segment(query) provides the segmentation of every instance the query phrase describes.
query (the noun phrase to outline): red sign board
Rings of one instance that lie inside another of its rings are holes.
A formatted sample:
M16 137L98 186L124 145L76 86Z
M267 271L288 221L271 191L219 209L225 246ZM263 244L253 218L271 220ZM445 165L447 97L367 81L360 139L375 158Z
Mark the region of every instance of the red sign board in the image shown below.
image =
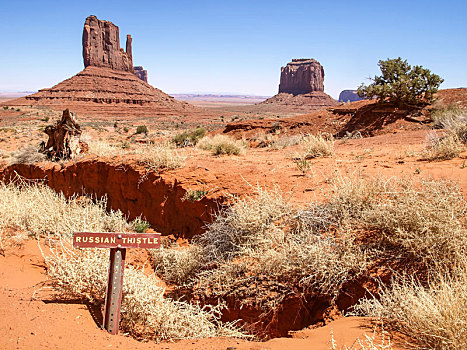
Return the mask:
M160 234L156 233L101 233L79 232L73 233L73 247L80 248L143 248L147 249L158 248L160 247Z

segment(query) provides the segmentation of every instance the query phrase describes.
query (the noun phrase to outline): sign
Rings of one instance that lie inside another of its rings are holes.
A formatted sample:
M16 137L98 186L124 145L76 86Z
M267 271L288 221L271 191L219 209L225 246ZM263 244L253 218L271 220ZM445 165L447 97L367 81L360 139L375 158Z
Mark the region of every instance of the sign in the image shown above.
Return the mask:
M100 233L78 232L73 234L73 246L77 248L137 248L154 249L160 247L160 235L152 233Z
M110 260L108 272L108 280L105 303L103 328L112 334L117 334L119 325L123 282L123 276L125 264L126 248L140 248L151 249L160 247L160 234L156 233L101 233L77 232L73 234L73 247L78 248L110 248Z

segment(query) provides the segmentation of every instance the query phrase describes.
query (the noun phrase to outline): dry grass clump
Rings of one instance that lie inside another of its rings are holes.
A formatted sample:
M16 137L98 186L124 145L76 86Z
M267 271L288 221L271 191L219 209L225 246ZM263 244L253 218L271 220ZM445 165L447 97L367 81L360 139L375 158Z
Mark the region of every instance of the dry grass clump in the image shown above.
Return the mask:
M402 179L393 179L388 181L355 179L342 179L335 183L333 196L329 200L329 211L344 221L376 230L376 238L383 247L392 248L396 247L400 254L412 257L429 265L438 264L448 266L462 259L467 250L467 231L465 224L467 205L459 187L454 183L449 181L424 179L417 183Z
M428 284L423 284L414 277L404 276L394 280L389 286L383 286L378 298L364 299L356 306L356 313L382 318L393 327L407 336L411 341L410 347L420 349L459 350L467 348L467 275L466 264L454 273L448 274L442 271L435 271L430 277Z
M147 276L142 271L130 266L126 266L123 290L121 321L121 328L135 336L156 341L226 336L235 337L246 337L233 323L221 323L219 307L204 307L170 299L164 297L164 290L153 275ZM55 248L51 248L52 254L45 257L49 275L54 285L63 295L83 297L95 303L103 303L106 286L108 259L108 252L99 249L71 250L63 242Z
M333 136L325 137L321 134L317 135L309 135L303 136L299 143L301 150L302 150L298 158L303 159L311 159L319 157L328 157L334 155L334 141Z
M29 145L13 153L9 163L12 164L34 164L45 160L45 155L39 152L37 147L33 145Z
M456 135L458 139L462 142L467 142L467 110L456 106L452 106L447 108L433 111L431 117L434 123L434 126L442 128L448 130Z
M371 335L364 334L364 341L358 338L351 347L346 346L343 348L338 346L337 342L335 341L333 332L331 330L330 349L331 350L391 350L393 349L390 337L387 331L385 331L384 326L380 324L380 327L376 327Z
M144 164L149 170L156 171L171 170L183 167L186 158L180 155L172 144L167 143L165 144L150 144L144 147L137 148L135 151L136 154L140 156L140 162Z
M428 140L429 141L425 151L425 156L427 160L447 160L459 157L460 153L466 148L457 134L453 132L448 132L445 136L440 137L435 133L429 135Z
M268 191L258 188L255 195L236 200L234 204L218 213L215 221L207 226L206 232L195 239L190 247L170 254L164 250L156 250L152 252L156 265L156 272L169 281L201 292L209 290L213 297L237 296L241 303L248 303L253 299L264 308L264 312L269 312L286 296L294 293L294 288L300 288L309 292L335 295L343 282L360 274L365 267L367 258L364 253L354 242L353 237L344 232L331 236L311 229L312 225L296 225L299 214L290 208L278 189ZM170 269L182 271L182 277L170 275ZM251 285L263 286L251 289Z
M240 155L245 153L247 147L245 141L238 140L226 135L217 135L213 136L207 136L198 141L197 147L201 149L206 150L212 151L213 155L220 155L224 154L231 155Z
M78 197L67 199L62 193L58 194L48 187L40 183L29 185L25 183L17 185L13 183L8 184L0 183L0 223L2 227L16 228L35 236L46 234L53 234L61 236L69 236L72 232L81 231L101 232L116 231L129 231L129 226L120 211L106 212L106 197L94 202L88 198Z
M89 153L93 154L99 157L109 157L125 155L130 153L130 151L125 144L112 144L106 141L98 140L89 140L88 143L89 149Z

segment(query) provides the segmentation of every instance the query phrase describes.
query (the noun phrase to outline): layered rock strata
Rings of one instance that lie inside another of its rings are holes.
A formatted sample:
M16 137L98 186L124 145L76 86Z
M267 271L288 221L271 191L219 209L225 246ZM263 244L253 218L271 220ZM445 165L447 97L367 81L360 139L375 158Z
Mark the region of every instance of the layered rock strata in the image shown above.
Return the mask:
M142 115L167 115L190 111L198 112L200 109L185 102L178 101L147 83L147 72L141 67L136 67L136 76L134 72L132 50L132 38L128 34L126 44L126 51L120 48L119 37L119 27L110 22L99 20L94 16L90 16L85 20L82 39L84 70L52 87L40 90L36 93L10 102L17 105L34 105L47 106L54 109L61 110L68 108L73 111L91 115L121 116Z

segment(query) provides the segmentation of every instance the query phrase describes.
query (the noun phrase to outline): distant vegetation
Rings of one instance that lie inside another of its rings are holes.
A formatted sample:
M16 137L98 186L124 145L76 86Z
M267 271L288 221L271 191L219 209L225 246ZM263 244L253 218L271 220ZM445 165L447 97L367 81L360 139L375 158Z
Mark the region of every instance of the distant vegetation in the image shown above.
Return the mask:
M197 128L191 131L186 131L182 133L176 135L172 140L177 146L178 147L195 146L198 142L201 139L205 136L206 132L207 132L205 128L201 127L197 127Z
M363 98L378 98L379 102L387 101L395 104L399 106L415 106L424 105L433 101L435 92L436 93L440 85L444 80L429 70L420 66L416 66L412 67L407 61L400 58L394 59L380 60L378 64L382 72L382 76L376 76L372 79L373 83L366 86L363 83L358 89L358 95Z

